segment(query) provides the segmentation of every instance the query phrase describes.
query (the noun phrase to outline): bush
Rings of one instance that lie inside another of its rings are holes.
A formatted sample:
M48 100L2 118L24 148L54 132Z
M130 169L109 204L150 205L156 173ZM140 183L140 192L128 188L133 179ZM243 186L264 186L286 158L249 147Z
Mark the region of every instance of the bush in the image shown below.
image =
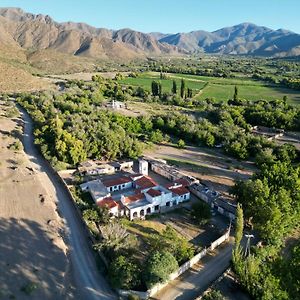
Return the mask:
M192 205L191 216L195 219L197 223L202 224L204 224L208 222L208 221L211 217L210 206L205 203L201 201L197 202Z
M180 139L177 144L177 147L181 149L185 148L185 144L184 140Z
M28 295L31 295L34 291L35 290L39 287L37 283L31 282L29 282L29 283L23 286L23 288L22 286L20 290L23 292Z
M127 257L120 255L110 264L109 273L109 278L112 285L116 288L131 289L139 285L140 283L140 270L138 266L135 262L131 260Z
M147 260L146 264L145 273L145 281L148 288L150 288L159 282L164 282L168 280L169 279L169 275L173 272L178 268L178 264L175 258L170 252L166 251L157 251L150 254L150 255Z
M211 291L204 295L202 299L205 300L223 300L225 299L221 293L220 291L216 290L211 290Z
M17 141L8 146L8 149L16 151L22 151L23 149L23 144L19 141Z

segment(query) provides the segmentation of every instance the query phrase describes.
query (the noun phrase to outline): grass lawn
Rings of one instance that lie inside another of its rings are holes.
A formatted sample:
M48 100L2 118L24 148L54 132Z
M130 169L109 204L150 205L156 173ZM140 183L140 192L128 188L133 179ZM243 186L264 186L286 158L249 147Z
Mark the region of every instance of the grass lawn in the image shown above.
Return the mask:
M148 238L150 237L154 234L160 234L166 227L166 225L154 220L137 220L131 221L127 219L122 219L122 223L128 231L142 238Z

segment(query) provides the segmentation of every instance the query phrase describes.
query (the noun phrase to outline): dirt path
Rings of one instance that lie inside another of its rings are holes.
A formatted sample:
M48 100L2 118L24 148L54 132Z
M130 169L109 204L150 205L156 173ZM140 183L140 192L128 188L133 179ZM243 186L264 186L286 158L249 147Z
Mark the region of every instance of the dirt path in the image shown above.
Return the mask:
M80 292L82 299L108 299L106 300L117 299L114 293L103 276L101 276L97 268L93 252L90 248L83 226L81 222L76 215L75 209L64 188L53 173L53 171L39 154L36 149L33 143L32 128L32 123L30 118L26 112L22 109L22 116L25 124L24 135L24 143L25 151L31 162L31 166L39 173L44 173L43 180L43 184L51 197L53 197L58 204L58 209L61 215L64 219L66 230L66 234L65 239L68 246L77 288Z
M68 250L63 240L64 233L64 225L56 211L55 199L48 192L43 183L43 174L36 172L32 169L32 164L23 151L16 151L12 149L8 149L17 139L13 137L15 128L21 129L21 118L5 118L7 107L1 101L0 104L0 210L0 299L23 299L28 296L32 299L78 299L78 294L75 289L71 274L71 266L68 254Z

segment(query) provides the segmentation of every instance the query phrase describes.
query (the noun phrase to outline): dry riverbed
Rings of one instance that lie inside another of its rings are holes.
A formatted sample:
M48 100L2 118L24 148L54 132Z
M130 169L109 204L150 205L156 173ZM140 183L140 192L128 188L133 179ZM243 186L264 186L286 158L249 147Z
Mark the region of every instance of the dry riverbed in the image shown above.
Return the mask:
M32 163L22 149L16 149L22 130L22 120L15 116L6 117L6 111L10 109L0 100L0 241L0 299L24 299L30 295L30 299L75 299L75 292L71 277L71 267L68 255L68 250L64 242L64 224L58 214L55 200L48 194L44 179L45 174L34 169Z

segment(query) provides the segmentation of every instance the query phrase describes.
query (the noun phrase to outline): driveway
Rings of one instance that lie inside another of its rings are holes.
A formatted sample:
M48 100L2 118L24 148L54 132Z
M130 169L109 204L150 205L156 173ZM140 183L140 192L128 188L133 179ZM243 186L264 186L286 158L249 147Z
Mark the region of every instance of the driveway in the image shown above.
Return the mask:
M94 254L89 245L85 231L81 222L78 218L74 207L65 189L55 176L52 170L44 159L39 153L33 143L32 122L25 110L20 109L22 117L24 121L24 149L31 162L31 166L35 171L41 175L43 185L50 197L53 197L58 204L58 210L65 223L66 231L65 241L68 247L68 251L71 259L73 276L76 284L76 288L81 296L81 299L118 299L103 276L99 272L96 265Z

